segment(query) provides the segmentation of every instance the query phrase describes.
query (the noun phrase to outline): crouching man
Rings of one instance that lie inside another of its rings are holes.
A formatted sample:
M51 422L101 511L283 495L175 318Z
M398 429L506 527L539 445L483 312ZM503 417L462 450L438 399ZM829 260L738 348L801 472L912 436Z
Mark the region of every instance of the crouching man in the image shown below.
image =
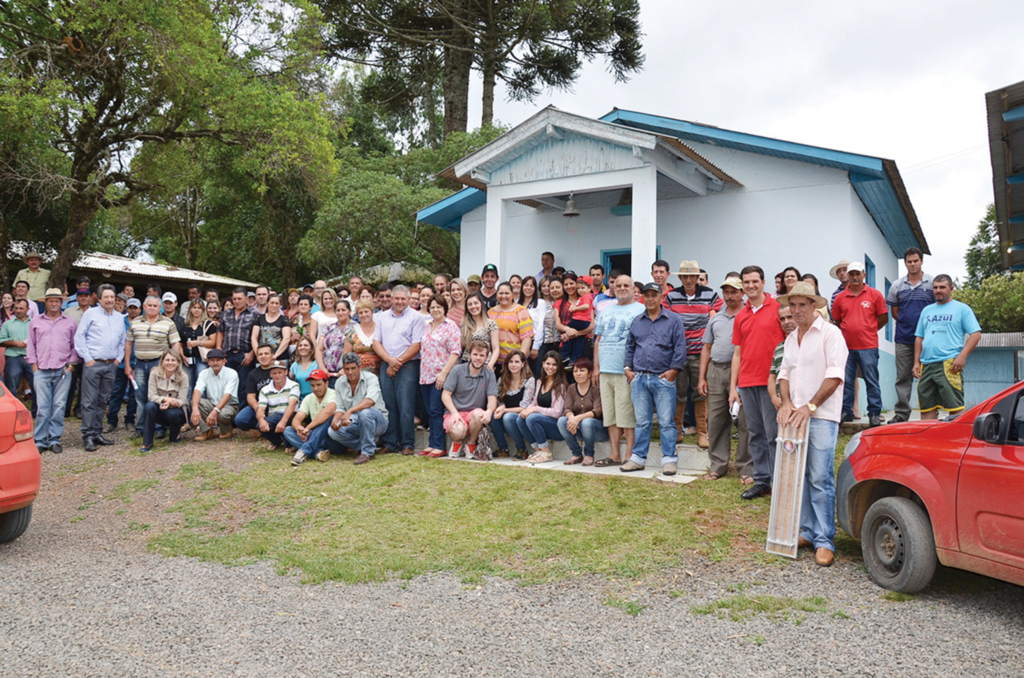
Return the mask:
M238 375L232 368L226 367L227 357L222 349L211 349L207 357L209 369L200 372L192 396L191 423L200 430L194 439L199 442L206 441L215 435L212 427L219 426L219 438L224 439L231 438L234 419L238 410Z
M827 301L816 294L812 283L798 282L788 295L779 297L779 304L790 306L797 329L786 337L783 358L778 377L782 402L777 417L779 426L788 425L798 428L806 424L808 437L806 470L800 517L800 547L815 549L815 562L821 566L830 566L834 561L836 521L835 451L843 405L843 391L839 388L845 379L848 351L841 330L824 320L814 309L826 307Z
M284 430L284 437L290 452L295 452L290 462L294 466L298 466L308 459L314 458L325 463L331 454L326 447L332 419L337 407L335 390L328 388L329 375L324 370L318 369L312 371L307 379L312 392L304 398L291 424Z
M470 362L457 365L450 372L444 385L442 401L447 411L444 417L444 427L452 440L451 457L461 456L464 443L467 458L476 455L476 444L481 430L490 422L497 405L497 384L493 371L484 367L490 347L482 341L473 341L470 346Z
M288 367L284 361L274 361L269 368L271 381L260 389L256 414L258 429L266 440L268 450L276 449L283 440L283 434L291 419L298 403L300 392L298 384L288 378Z
M345 447L360 451L353 463L358 466L374 459L377 441L388 429L388 412L385 406L378 377L370 372L361 370L359 354L349 351L342 356L342 370L346 381L338 380L335 387L336 408L328 433L329 438Z

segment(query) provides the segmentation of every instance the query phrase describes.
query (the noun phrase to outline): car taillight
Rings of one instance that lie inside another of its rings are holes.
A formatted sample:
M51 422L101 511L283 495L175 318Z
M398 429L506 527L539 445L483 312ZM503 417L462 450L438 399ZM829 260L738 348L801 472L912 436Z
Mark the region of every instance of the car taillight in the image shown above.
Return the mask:
M14 437L15 441L23 441L31 439L34 433L32 423L30 412L26 411L20 411L16 413L14 432Z

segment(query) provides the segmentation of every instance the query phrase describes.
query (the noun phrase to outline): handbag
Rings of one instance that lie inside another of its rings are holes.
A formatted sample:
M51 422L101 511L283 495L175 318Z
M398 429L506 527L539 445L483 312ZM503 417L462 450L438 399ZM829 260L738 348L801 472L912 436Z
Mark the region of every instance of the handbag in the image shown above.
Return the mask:
M213 349L206 348L201 345L197 347L200 361L207 363L207 356L210 350ZM204 324L203 329L203 337L207 336L209 325L212 322L207 320L207 324Z

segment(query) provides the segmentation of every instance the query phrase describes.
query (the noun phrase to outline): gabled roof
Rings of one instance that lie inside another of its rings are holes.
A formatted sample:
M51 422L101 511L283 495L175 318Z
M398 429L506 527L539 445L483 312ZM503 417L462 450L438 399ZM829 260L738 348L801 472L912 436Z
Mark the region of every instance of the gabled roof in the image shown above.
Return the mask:
M1024 187L1020 186L1024 181L1024 81L985 94L993 176L994 199L1003 265L1014 270L1024 270Z
M600 119L619 124L675 137L684 140L824 166L847 171L854 189L883 234L895 255L901 258L907 247L915 246L930 254L926 239L894 161L786 141L723 129L712 126L627 110L615 109Z

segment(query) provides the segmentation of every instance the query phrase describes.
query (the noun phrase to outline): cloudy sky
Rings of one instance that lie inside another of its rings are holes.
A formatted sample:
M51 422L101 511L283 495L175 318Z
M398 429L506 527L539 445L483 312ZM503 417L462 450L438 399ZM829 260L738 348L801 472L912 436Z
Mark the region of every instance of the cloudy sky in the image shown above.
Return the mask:
M963 258L966 247L993 194L986 125L984 93L1024 79L1024 50L1019 49L1024 27L1024 0L930 0L792 1L788 2L641 0L646 69L624 84L616 84L600 61L589 64L572 92L545 92L533 105L496 101L496 120L514 126L547 104L596 118L617 106L772 137L896 160L934 256L926 259L926 271L965 277ZM470 110L470 126L479 124L479 85Z

